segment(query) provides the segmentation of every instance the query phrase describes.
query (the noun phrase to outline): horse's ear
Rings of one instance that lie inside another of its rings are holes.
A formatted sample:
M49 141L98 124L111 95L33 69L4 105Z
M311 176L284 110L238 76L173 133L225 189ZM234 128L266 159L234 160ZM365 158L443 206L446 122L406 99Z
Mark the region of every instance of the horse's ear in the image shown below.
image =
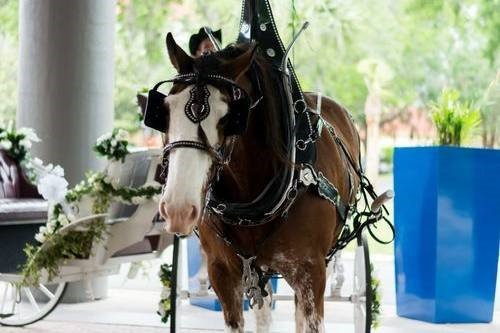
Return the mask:
M254 41L246 52L242 54L233 60L229 61L228 63L223 66L223 70L227 76L231 78L235 81L238 81L247 71L250 67L253 61L256 54L257 49L257 45Z
M178 46L174 39L172 34L169 32L166 37L166 44L170 60L172 64L176 69L179 74L189 73L193 71L193 58L188 55L182 48Z

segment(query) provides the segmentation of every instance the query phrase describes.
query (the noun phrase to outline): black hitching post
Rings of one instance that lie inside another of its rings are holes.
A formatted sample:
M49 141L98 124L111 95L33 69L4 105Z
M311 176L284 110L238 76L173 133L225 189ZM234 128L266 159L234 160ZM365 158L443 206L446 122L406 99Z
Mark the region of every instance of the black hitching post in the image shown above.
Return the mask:
M179 251L180 241L179 236L175 235L174 236L173 248L172 269L172 274L170 296L171 309L170 324L170 333L176 333L177 297L177 287L178 271Z

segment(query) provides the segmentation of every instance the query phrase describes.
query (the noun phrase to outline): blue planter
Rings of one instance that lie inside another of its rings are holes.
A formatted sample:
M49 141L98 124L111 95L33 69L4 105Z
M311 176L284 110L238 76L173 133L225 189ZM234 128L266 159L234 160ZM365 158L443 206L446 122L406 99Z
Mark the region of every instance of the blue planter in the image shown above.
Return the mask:
M395 218L396 233L395 250L397 311L399 316L437 323L458 323L491 322L493 313L499 248L500 204L500 150L447 147L421 147L417 148L396 148L394 156Z

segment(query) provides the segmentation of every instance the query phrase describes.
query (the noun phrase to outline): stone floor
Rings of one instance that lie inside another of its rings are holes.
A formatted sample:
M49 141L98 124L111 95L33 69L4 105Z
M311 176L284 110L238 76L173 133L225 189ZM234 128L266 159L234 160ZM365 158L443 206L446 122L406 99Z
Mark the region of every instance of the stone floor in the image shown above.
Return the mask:
M76 304L60 304L56 310L44 320L25 328L12 328L0 327L0 333L84 333L142 332L147 333L168 332L168 328L160 322L159 317L155 314L159 293L159 287L156 274L139 274L138 278L131 280L126 278L127 267L123 267L121 274L110 278L110 288L108 297L100 301ZM388 333L484 333L500 332L500 309L497 303L494 321L490 324L466 325L435 325L397 317L395 313L395 298L392 256L379 256L373 258L377 276L381 280L382 304L382 315L381 326L373 332ZM223 332L222 314L192 306L184 300L181 307L181 333L196 333ZM352 323L352 306L347 303L326 303L325 308L325 316L326 332L354 333L354 327ZM273 315L272 333L294 332L293 302L277 302ZM347 253L345 257L346 278L345 291L351 290L352 256ZM252 313L245 313L247 333L253 331L254 321ZM149 262L144 271L156 272L156 267L159 263ZM291 293L287 286L280 284L277 293L284 294Z
M89 312L82 314L80 319L68 318L64 320L51 318L24 328L0 328L0 332L5 333L111 333L117 332L124 333L140 332L147 333L168 332L168 328L160 326L155 318L149 325L137 324L139 314L131 315L129 323L118 324L113 319L114 313L108 309L106 321L115 323L103 323L89 318L85 319L83 315L97 315L97 310L95 313ZM434 325L416 321L399 318L394 315L394 307L385 308L381 327L372 332L379 333L495 333L500 332L500 314L497 312L494 322L490 324L458 325ZM183 327L180 331L184 333L216 333L223 332L222 321L219 314L193 308L186 307L187 312L183 317ZM272 332L277 333L294 332L292 317L292 302L285 302L275 310L274 316L276 318L273 323ZM334 319L338 316L331 316L327 321L326 332L345 333L354 333L354 327L350 322ZM248 325L246 332L253 332L253 325ZM348 310L338 306L338 312ZM335 311L335 306L330 308ZM120 316L127 315L123 312ZM143 319L149 316L145 315Z

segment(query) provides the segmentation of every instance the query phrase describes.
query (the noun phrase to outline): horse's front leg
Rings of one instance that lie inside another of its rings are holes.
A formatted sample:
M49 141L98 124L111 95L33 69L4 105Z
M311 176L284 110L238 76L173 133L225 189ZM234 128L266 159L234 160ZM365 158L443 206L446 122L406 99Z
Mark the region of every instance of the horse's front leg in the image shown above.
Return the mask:
M216 261L207 266L211 284L221 303L223 310L225 322L225 333L244 333L244 323L242 303L243 299L243 293L241 275L227 267L223 262Z
M324 311L324 295L326 280L326 269L324 260L309 260L305 262L297 262L289 269L282 274L293 289L296 296L296 310L295 314L296 328L296 333L321 333L325 332L323 319Z

